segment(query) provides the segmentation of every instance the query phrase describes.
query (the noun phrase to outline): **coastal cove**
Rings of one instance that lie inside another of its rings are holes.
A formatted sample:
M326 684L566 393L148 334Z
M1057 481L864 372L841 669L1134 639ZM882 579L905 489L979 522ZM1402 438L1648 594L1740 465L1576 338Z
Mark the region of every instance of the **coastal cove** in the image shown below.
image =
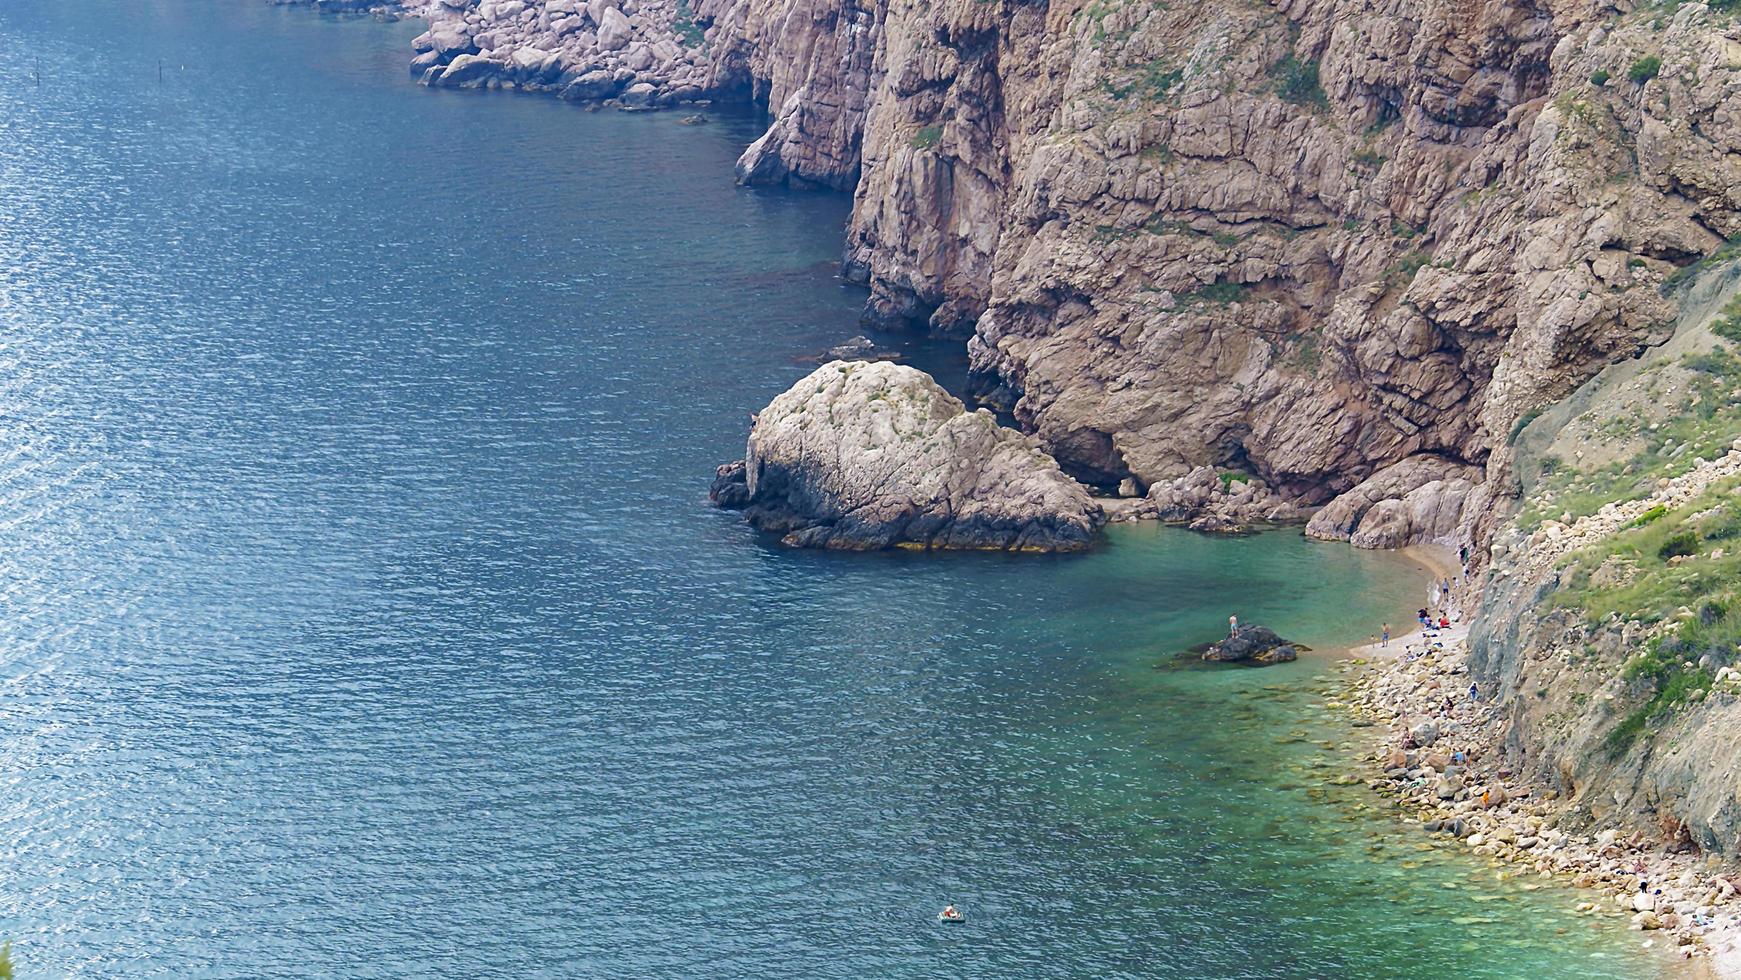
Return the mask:
M813 366L800 362L856 335L864 294L835 277L847 202L838 196L734 188L731 165L760 121L718 110L704 127L508 94L422 90L404 71L415 23L338 20L242 0L33 0L0 8L0 333L7 359L0 397L1 734L0 921L23 976L51 975L984 976L1638 977L1664 968L1635 935L1572 915L1572 892L1500 881L1485 861L1427 848L1362 786L1335 783L1368 746L1324 700L1338 683L1328 654L1262 670L1181 665L1172 655L1223 630L1231 612L1325 651L1357 644L1420 600L1426 576L1408 557L1305 541L1295 528L1225 539L1146 524L1113 526L1082 556L839 554L787 550L704 503L714 463L741 455L747 416ZM959 391L960 344L876 335ZM967 909L971 922L944 935L931 918L946 901Z

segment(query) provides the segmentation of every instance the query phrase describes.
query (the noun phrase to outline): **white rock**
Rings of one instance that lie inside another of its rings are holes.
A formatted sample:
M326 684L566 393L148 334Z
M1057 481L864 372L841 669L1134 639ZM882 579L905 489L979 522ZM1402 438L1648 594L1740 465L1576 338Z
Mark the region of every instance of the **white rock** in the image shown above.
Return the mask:
M620 11L613 7L606 7L599 22L598 38L600 47L606 50L619 50L628 45L632 33L629 21Z

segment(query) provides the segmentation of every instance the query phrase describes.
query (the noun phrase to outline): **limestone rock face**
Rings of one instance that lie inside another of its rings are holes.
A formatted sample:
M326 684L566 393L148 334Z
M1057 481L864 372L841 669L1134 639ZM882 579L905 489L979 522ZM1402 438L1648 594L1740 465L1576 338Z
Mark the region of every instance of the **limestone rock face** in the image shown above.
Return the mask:
M1307 525L1306 535L1322 540L1347 540L1362 548L1395 548L1424 543L1450 545L1456 542L1465 501L1482 476L1478 468L1436 456L1413 456L1380 470L1321 509Z
M1103 486L1172 484L1202 467L1247 473L1293 506L1321 506L1397 462L1426 456L1450 463L1443 484L1355 505L1367 527L1336 535L1369 547L1451 536L1505 496L1511 462L1505 439L1517 418L1661 335L1673 305L1657 291L1666 276L1741 231L1741 61L1730 21L1693 4L1666 18L1567 3L1485 0L1454 9L1420 0L1336 0L1215 10L1125 2L1033 4L1014 0L711 0L714 80L741 79L769 105L775 122L739 163L740 179L856 186L845 271L871 288L867 317L967 337L977 394L1009 410L1074 477ZM1626 72L1646 52L1663 59L1659 75L1637 83Z
M853 189L844 272L870 287L866 317L966 338L976 395L1010 412L1073 477L1102 487L1171 485L1203 468L1247 474L1286 504L1309 509L1357 492L1318 533L1374 547L1461 535L1482 555L1490 521L1512 492L1510 433L1521 417L1662 336L1674 304L1659 291L1668 276L1741 233L1741 40L1729 15L1694 2L1670 11L1558 0L1476 0L1456 8L1421 0L1329 0L1215 8L1108 0L1035 3L1030 0L407 0L431 24L414 63L425 83L532 89L650 109L707 97L748 96L767 105L772 123L736 164L740 181ZM1363 482L1408 459L1440 459L1446 474L1382 496ZM1212 508L1193 520L1238 525Z
M1035 551L1073 551L1088 548L1104 516L1083 487L1066 476L1029 436L998 425L988 411L971 412L920 370L892 363L836 361L825 364L774 399L753 424L742 468L722 467L712 494L717 504L742 507L753 525L782 534L791 545L864 550L898 546Z

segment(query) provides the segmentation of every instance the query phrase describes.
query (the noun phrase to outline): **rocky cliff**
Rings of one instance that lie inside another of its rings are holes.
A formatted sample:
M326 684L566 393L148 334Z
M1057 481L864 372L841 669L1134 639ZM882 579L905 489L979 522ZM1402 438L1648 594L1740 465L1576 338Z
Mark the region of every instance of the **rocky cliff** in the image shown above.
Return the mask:
M1219 526L1316 510L1307 533L1372 548L1428 541L1471 546L1475 579L1486 583L1469 666L1509 712L1509 763L1575 798L1591 821L1629 824L1725 854L1741 851L1741 760L1728 733L1741 723L1741 642L1739 456L1740 310L1719 314L1716 278L1684 292L1689 270L1714 267L1741 242L1741 0L1283 0L1208 6L1126 0L415 0L431 29L416 42L415 74L427 85L527 88L635 109L738 96L766 106L770 126L737 163L742 181L853 191L843 268L870 288L866 318L961 337L970 351L974 394L1012 415L1071 476L1133 498L1120 511Z
M1661 284L1741 231L1741 36L1733 4L1521 1L1289 0L1208 8L1133 0L503 0L437 0L416 68L430 84L514 85L643 107L735 93L763 101L772 123L738 164L742 180L855 189L844 267L871 288L867 316L962 336L971 350L976 394L1012 413L1078 479L1137 495L1206 467L1251 476L1289 505L1310 506L1357 494L1313 532L1366 544L1486 539L1495 500L1514 494L1506 438L1519 418L1664 335L1674 310Z
M1688 294L1679 328L1668 343L1639 360L1612 366L1520 431L1514 450L1525 504L1496 534L1481 614L1471 635L1470 670L1508 716L1506 753L1515 771L1572 799L1586 826L1624 826L1677 845L1733 856L1741 850L1741 670L1741 438L1741 267L1718 268Z

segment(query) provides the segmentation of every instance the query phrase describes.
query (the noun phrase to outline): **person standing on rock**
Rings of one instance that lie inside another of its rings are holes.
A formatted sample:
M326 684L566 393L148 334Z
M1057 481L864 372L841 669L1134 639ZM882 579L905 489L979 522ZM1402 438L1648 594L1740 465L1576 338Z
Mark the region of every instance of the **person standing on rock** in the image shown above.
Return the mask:
M1229 637L1238 636L1239 627L1237 615L1230 615L1229 620Z

